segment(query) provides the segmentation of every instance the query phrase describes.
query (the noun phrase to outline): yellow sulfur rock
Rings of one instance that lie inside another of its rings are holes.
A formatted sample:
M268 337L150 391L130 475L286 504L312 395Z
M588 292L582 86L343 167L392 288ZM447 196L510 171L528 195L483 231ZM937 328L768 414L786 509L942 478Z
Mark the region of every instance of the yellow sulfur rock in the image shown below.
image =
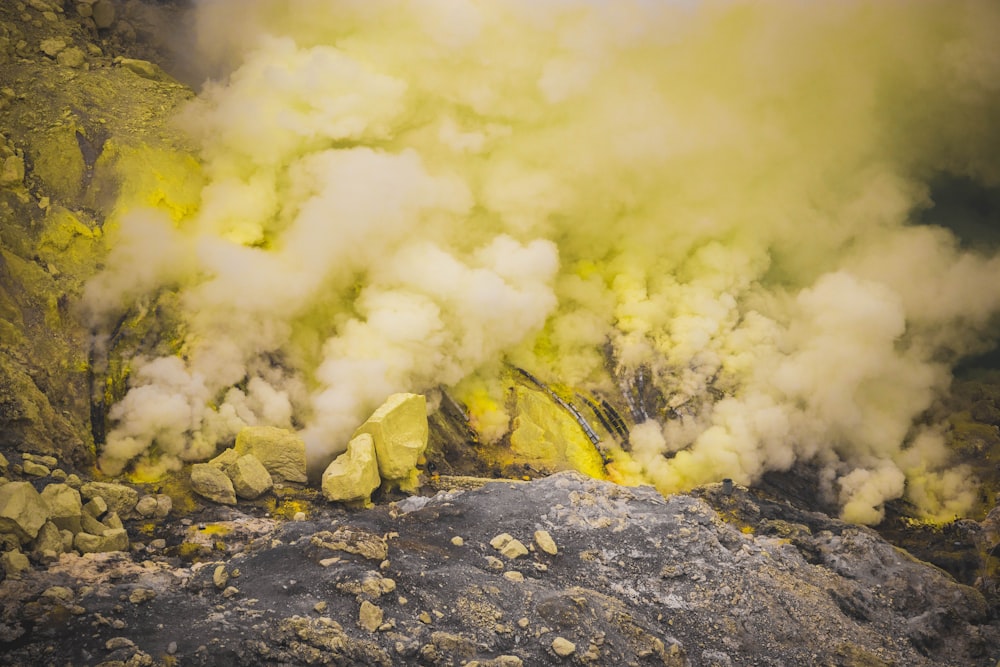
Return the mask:
M375 448L372 436L367 433L362 433L351 440L346 451L329 465L322 476L322 489L324 496L331 501L356 501L369 502L371 494L381 483L376 459Z
M556 470L572 469L597 479L605 479L606 475L602 458L594 445L573 417L564 409L542 392L518 385L516 389L516 414L510 439L511 448L520 460Z
M378 470L384 480L400 480L407 479L415 469L419 457L426 447L428 436L428 424L426 414L426 401L423 395L400 393L390 396L354 434L354 438L366 433L371 435L377 457Z

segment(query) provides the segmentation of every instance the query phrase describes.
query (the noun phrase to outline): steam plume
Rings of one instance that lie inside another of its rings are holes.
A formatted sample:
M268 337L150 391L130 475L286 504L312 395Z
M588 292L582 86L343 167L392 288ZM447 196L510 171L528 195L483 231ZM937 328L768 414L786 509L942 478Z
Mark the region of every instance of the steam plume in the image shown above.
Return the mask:
M177 288L187 321L186 359L153 359L140 366L104 453L103 466L115 471L156 444L164 462L203 456L244 424L302 425L314 462L330 460L365 414L392 392L456 385L487 436L503 432L507 419L492 374L503 357L571 384L611 389L601 348L609 340L622 373L647 368L677 417L633 429L631 453L616 453L616 472L625 481L647 481L668 492L729 476L742 483L805 460L817 464L848 520L878 522L884 501L907 494L930 517L948 517L969 509L971 483L965 470L950 468L940 427L919 420L948 384L954 363L993 344L991 325L1000 307L1000 256L963 248L947 229L913 224L919 212L933 205L930 183L944 173L996 188L1000 183L1000 57L995 47L1000 8L988 0L795 2L791 0L451 1L204 0L194 14L202 63L213 76L181 121L200 142L207 182L198 214L147 238L158 247L189 248L192 261L147 268L141 281L125 281L144 235L124 234L133 251L114 254L88 294L98 312L141 289ZM120 222L126 232L150 224L150 214L134 212Z

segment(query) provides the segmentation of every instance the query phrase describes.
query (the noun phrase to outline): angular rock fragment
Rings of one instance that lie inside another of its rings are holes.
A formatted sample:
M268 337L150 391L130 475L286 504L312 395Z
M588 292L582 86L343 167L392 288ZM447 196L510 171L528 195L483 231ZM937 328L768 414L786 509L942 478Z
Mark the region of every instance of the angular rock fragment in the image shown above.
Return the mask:
M3 553L0 557L0 566L2 566L7 576L12 577L18 576L20 572L30 569L31 565L26 555L17 550L11 550Z
M223 504L236 504L236 496L232 481L223 470L211 464L193 464L190 477L192 490L203 497L215 502Z
M490 542L491 546L510 559L514 559L529 553L524 544L507 533L501 533L493 538Z
M369 632L375 632L383 622L383 610L367 600L363 600L359 612L359 625Z
M35 538L41 528L50 517L50 509L44 498L35 489L29 482L11 482L0 487L0 532L11 533L18 537L22 543Z
M354 438L365 433L371 434L376 452L379 472L384 480L402 480L408 478L415 469L419 458L426 447L428 436L428 424L426 414L426 398L420 394L398 393L392 395L354 433Z
M69 530L74 533L81 531L81 516L83 512L83 506L80 494L77 490L65 484L57 483L48 485L42 490L41 494L50 508L50 520L60 529Z
M125 529L106 529L101 536L83 532L75 534L73 547L82 553L100 553L116 551L124 551L128 549L128 537Z
M558 553L558 549L553 539L548 531L542 530L537 530L534 534L534 538L535 542L542 551L550 555L555 555Z
M130 517L139 499L139 492L132 487L121 484L98 482L90 482L83 485L80 491L84 498L90 499L101 497L107 505L108 510L115 512L122 517Z
M373 438L369 433L361 433L351 440L346 451L338 457L328 466L322 477L322 489L325 499L332 501L361 501L368 504L372 492L380 485L380 480Z
M298 435L285 429L267 426L255 426L242 429L237 436L234 448L239 455L252 454L261 462L275 480L303 483L307 481L306 468L305 443Z
M273 484L271 475L261 462L251 453L240 457L224 470L232 482L235 493L238 497L246 499L255 499L271 489Z

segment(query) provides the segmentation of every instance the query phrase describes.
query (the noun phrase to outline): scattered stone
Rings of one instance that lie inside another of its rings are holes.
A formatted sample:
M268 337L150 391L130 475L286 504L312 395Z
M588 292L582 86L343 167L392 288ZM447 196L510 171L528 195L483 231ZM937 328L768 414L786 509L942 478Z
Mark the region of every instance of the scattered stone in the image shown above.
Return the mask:
M342 551L359 555L371 560L384 561L388 553L388 545L383 538L344 526L340 526L334 532L322 531L313 535L309 540L312 545L331 550Z
M39 531L34 543L34 553L43 555L47 552L52 552L52 555L57 556L65 551L63 537L58 527L50 520L45 523Z
M172 641L167 644L166 653L169 655L173 655L177 653L178 646L176 641Z
M57 38L49 38L41 41L39 48L42 53L54 59L67 46L64 40Z
M417 617L420 622L428 625L432 623L431 617L429 613L423 610Z
M562 637L558 636L551 643L552 650L560 657L566 657L572 654L576 651L576 645L572 642Z
M508 579L509 581L516 582L524 582L524 576L520 571L511 571L507 571L503 573L504 578Z
M302 511L297 511L293 516L293 521L300 522L304 522L307 518L306 514Z
M117 513L112 511L107 514L102 520L102 523L109 528L118 529L125 528L120 518Z
M229 586L223 590L222 595L225 598L230 598L238 594L240 590L233 586Z
M97 0L92 6L92 13L91 17L98 29L105 29L109 28L114 24L116 16L114 4L109 0Z
M224 470L238 460L241 455L233 448L227 448L209 461L208 463Z
M192 465L190 478L192 489L199 495L214 502L232 505L236 504L236 496L232 481L222 469L210 463Z
M63 602L71 602L74 595L72 589L62 586L51 586L41 593L41 597Z
M273 487L273 482L270 474L263 464L251 453L238 458L224 470L232 481L232 485L238 497L246 499L256 499Z
M23 182L25 175L25 165L23 157L16 155L12 155L7 157L3 160L2 169L0 169L0 185L7 186L19 184Z
M382 478L390 480L405 480L416 470L417 461L427 445L428 427L426 412L426 398L420 394L398 393L390 396L353 435L354 439L364 433L371 434L375 449L379 473Z
M41 528L50 517L50 508L44 499L29 482L11 482L0 487L0 532L12 533L24 542L34 539Z
M145 60L129 58L121 58L119 64L139 76L143 78L155 81L163 81L168 82L174 80L160 66Z
M81 531L81 516L84 512L80 492L66 484L56 483L45 486L41 493L50 510L50 519L60 529L70 530L75 533Z
M101 535L106 530L111 527L103 523L89 514L85 513L81 515L81 531L96 535Z
M22 467L23 473L26 475L37 477L43 477L47 476L52 472L49 468L41 464L31 461L23 461Z
M66 480L68 476L66 472L59 468L55 468L57 469L52 470L51 477L55 480L62 482Z
M129 594L129 601L133 604L140 604L153 599L156 597L156 591L146 588L136 588Z
M375 632L383 622L383 610L379 607L366 600L363 600L360 607L359 616L359 625L369 632Z
M83 508L83 513L93 518L99 518L107 512L108 506L104 499L99 496L95 496L86 503Z
M108 651L112 651L122 649L136 649L137 647L133 641L125 637L115 637L106 641L105 647Z
M267 426L254 426L242 429L237 436L234 449L241 455L252 454L263 464L275 481L287 481L301 483L307 482L306 468L305 443L298 435L285 429Z
M5 474L9 466L9 463L6 457L0 452L0 472Z
M225 565L218 565L213 572L213 582L217 589L222 590L227 586L229 579L229 575Z
M70 473L64 481L67 485L75 489L79 490L82 486L83 483L79 476L74 473Z
M3 553L0 557L0 562L7 576L13 578L19 577L20 573L24 571L29 570L31 566L27 556L18 550L11 550Z
M77 533L74 537L73 547L82 553L101 553L128 550L128 539L127 532L123 529L105 529L101 535L95 535L84 532Z
M166 518L170 513L172 509L172 500L170 496L165 494L158 494L156 497L156 509L154 513L154 517L161 519Z
M106 502L108 510L115 512L122 517L130 517L139 499L139 492L132 487L121 484L98 482L90 482L83 485L80 490L83 497L89 499L100 497Z
M495 571L500 571L504 569L504 565L502 561L498 558L494 556L486 556L487 564L488 569Z
M526 555L529 553L524 544L507 533L503 533L496 536L490 541L490 545L508 558L513 559Z
M320 601L315 604L313 608L315 612L321 614L327 610L329 604L325 601Z
M145 495L138 502L135 509L138 514L143 517L150 517L155 514L157 506L156 498L150 495Z
M461 536L455 536L451 539L451 543L455 546L459 546L459 547L464 545L464 540Z
M324 472L322 478L322 489L324 497L331 501L358 501L369 504L371 494L381 483L373 438L369 433L362 433L351 440L346 451L335 459Z
M547 530L537 530L534 534L534 538L535 542L542 551L550 555L555 555L558 553L558 549L553 539Z

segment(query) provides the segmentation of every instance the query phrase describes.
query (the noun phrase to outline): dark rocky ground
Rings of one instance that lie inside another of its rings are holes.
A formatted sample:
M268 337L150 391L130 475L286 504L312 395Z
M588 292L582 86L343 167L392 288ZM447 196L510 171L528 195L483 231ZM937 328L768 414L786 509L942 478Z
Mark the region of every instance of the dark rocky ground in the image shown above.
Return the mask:
M980 593L884 541L875 531L774 502L739 487L727 495L720 484L666 499L650 488L624 488L566 472L529 483L496 480L475 490L442 491L432 497L415 497L365 510L318 508L304 520L279 523L230 508L208 509L186 530L201 537L218 556L193 563L159 553L64 555L57 564L2 583L4 623L22 625L25 634L5 645L3 664L176 664L191 665L356 664L498 664L827 665L995 665L1000 649L1000 627ZM505 532L528 550L503 552L490 544ZM545 553L534 531L548 531L558 553Z

